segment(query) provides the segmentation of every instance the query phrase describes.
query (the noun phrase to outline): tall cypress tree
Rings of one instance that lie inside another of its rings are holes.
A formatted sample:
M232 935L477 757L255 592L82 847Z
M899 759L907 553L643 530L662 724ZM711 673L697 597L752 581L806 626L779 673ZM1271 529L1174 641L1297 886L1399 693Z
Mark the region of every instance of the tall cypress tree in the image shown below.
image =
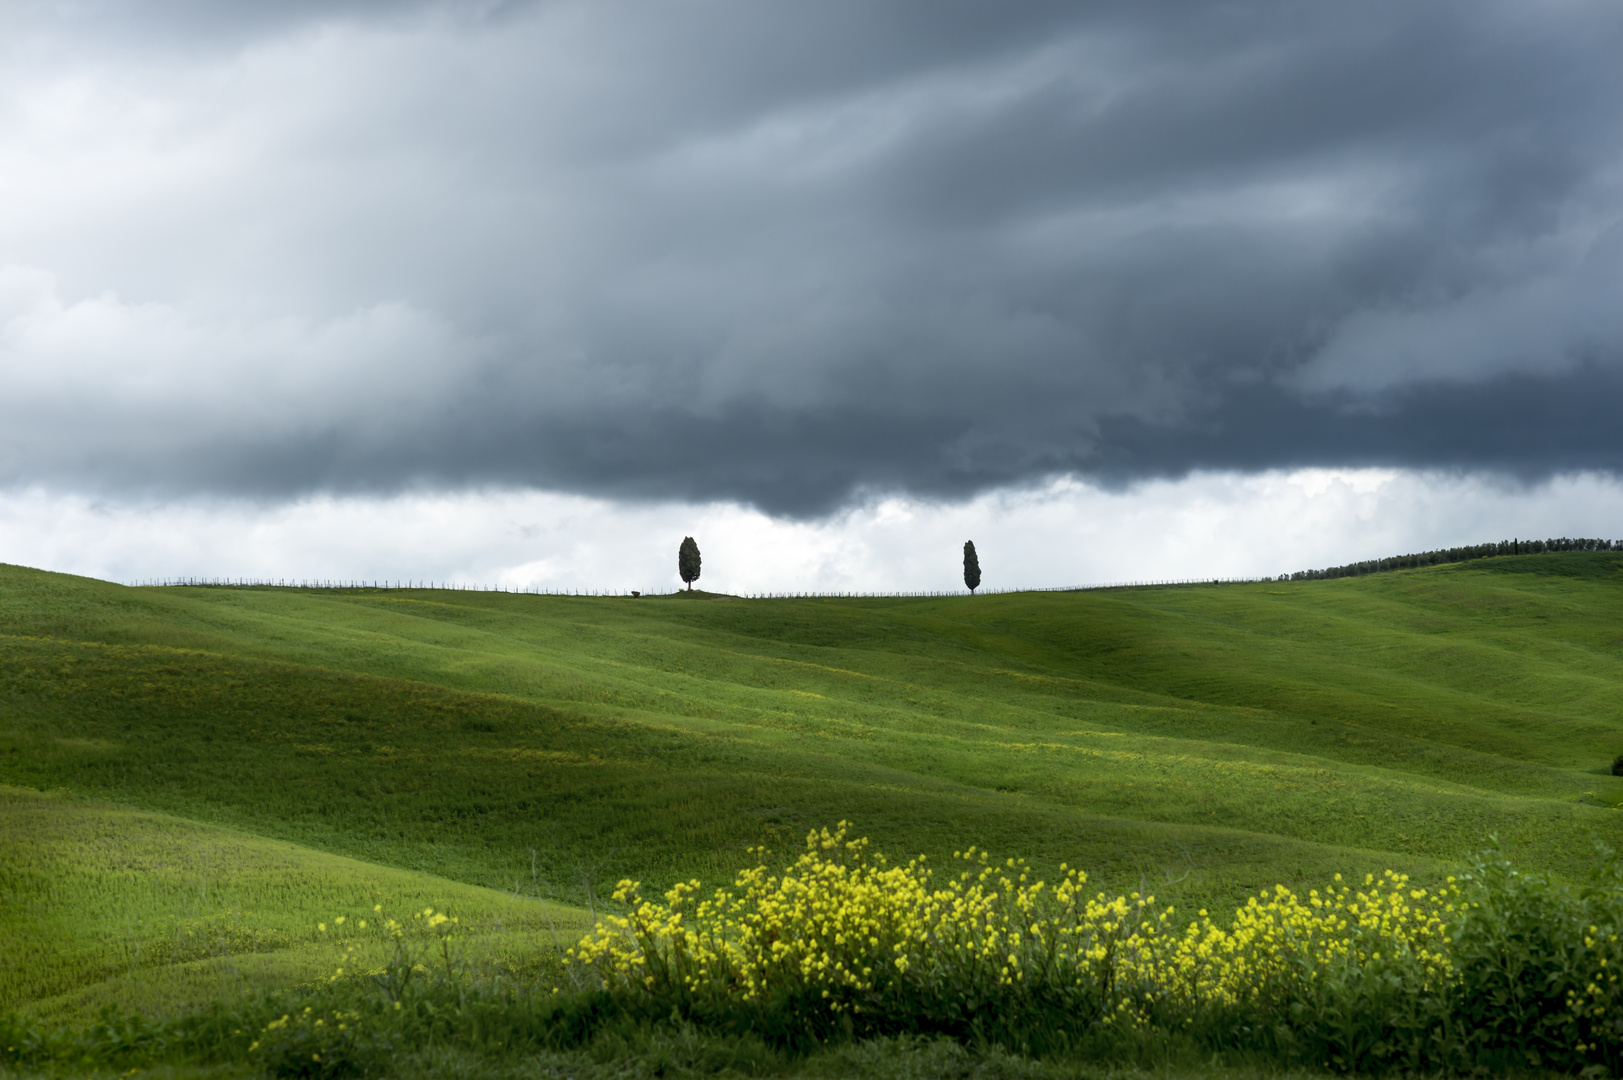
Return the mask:
M965 541L963 552L964 582L972 594L981 582L981 572L975 547L972 541Z
M679 548L678 560L680 577L688 586L691 592L693 582L701 576L701 555L695 540L690 536L684 538Z

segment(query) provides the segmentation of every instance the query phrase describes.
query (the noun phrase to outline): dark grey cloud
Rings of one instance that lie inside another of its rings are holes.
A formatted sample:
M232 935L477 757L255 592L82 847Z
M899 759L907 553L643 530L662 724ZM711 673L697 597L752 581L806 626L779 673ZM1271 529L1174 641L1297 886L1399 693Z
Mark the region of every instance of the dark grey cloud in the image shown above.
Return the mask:
M0 218L0 417L0 482L265 495L526 484L626 497L736 498L787 515L819 514L875 490L953 497L1069 471L1118 483L1209 468L1388 465L1488 470L1532 478L1575 469L1623 470L1623 427L1607 422L1623 381L1623 15L1614 3L769 4L197 5L170 0L130 42L83 31L86 7L40 7L18 22L0 141L39 212Z
M146 48L187 47L193 44L240 46L274 35L297 31L314 25L395 19L420 14L433 0L250 0L142 0L133 4L114 0L11 0L12 20L38 32L70 35L80 43L107 41L137 42ZM500 12L499 3L467 6L482 13Z

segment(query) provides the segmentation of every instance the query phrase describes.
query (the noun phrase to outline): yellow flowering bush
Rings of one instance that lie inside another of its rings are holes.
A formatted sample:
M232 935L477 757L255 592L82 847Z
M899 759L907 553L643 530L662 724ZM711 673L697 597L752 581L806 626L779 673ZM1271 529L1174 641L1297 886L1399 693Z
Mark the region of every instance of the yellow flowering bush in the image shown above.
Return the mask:
M1064 866L1055 885L1036 879L1019 859L998 863L974 849L958 853L952 869L939 874L921 858L891 866L842 824L810 834L804 854L779 874L760 866L740 873L733 885L702 896L698 881L678 884L659 903L643 899L636 882L623 880L614 895L630 912L605 918L569 955L601 988L705 1013L741 1007L809 1023L815 1032L839 1024L849 1030L921 1029L984 1034L989 1024L1026 1026L1051 1013L1070 1031L1089 1027L1144 1028L1234 1012L1281 1015L1380 974L1429 992L1446 986L1452 976L1446 949L1446 902L1396 874L1301 897L1282 887L1252 899L1223 927L1205 914L1178 928L1171 908L1156 910L1154 896L1089 894L1086 873Z
M1411 887L1408 876L1389 871L1379 879L1369 874L1358 889L1340 883L1323 893L1312 889L1304 899L1282 885L1248 900L1225 928L1212 921L1204 910L1149 958L1141 979L1157 1000L1174 1003L1185 1011L1202 1006L1218 1008L1299 1002L1327 987L1337 988L1349 978L1379 971L1399 972L1409 986L1429 991L1439 990L1453 977L1446 949L1448 902L1424 889Z
M431 906L410 913L403 921L384 914L381 904L373 906L373 919L348 920L347 916L339 915L331 923L318 923L318 933L339 936L343 946L340 962L328 979L328 983L364 978L373 981L391 1002L399 1002L413 982L429 976L436 956L440 962L439 979L457 986L462 982L462 965L453 948L461 920Z
M364 1041L358 1012L339 1009L326 1010L306 1005L302 1010L289 1011L265 1024L248 1048L248 1052L276 1076L322 1078L351 1076L363 1071L357 1059L357 1051Z
M317 924L318 935L334 937L342 947L339 964L320 985L341 995L360 986L373 1001L365 1014L354 1007L306 1005L302 1010L292 1009L263 1023L246 1051L277 1077L348 1077L373 1071L392 1049L388 1018L380 1025L378 1015L398 1017L407 1001L422 994L449 991L464 1000L461 965L452 948L459 920L429 906L398 919L384 913L381 904L375 905L370 918L341 915Z
M1145 918L1154 898L1086 896L1086 874L1066 867L1057 885L1033 880L1023 861L995 862L973 848L957 854L957 866L939 879L922 857L896 867L869 853L866 839L848 839L843 821L836 830L811 833L805 853L780 875L760 866L740 873L733 887L702 897L696 880L666 891L663 904L645 901L634 881L621 881L614 897L631 912L603 919L568 955L610 990L697 1003L727 999L815 1013L876 1016L908 1009L916 1017L967 1018L989 1000L1010 1001L1040 996L1084 1013L1099 1014L1124 965L1140 965L1163 920Z

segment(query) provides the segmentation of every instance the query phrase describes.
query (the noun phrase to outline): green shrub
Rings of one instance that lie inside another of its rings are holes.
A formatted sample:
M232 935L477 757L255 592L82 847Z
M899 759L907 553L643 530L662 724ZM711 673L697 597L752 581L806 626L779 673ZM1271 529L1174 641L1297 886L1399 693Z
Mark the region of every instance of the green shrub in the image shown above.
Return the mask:
M266 1024L249 1048L272 1076L327 1079L360 1076L377 1072L395 1046L376 1023L362 1027L360 1012L334 1008L317 1010L314 1005L306 1005L302 1010L286 1013Z
M1450 1013L1453 1041L1461 1047L1461 1060L1491 1066L1547 1068L1572 1071L1594 1066L1615 1070L1623 1056L1623 991L1618 977L1623 957L1623 869L1614 853L1603 852L1590 883L1578 892L1551 880L1544 874L1519 872L1498 852L1474 857L1460 884L1460 911L1452 943L1458 981Z

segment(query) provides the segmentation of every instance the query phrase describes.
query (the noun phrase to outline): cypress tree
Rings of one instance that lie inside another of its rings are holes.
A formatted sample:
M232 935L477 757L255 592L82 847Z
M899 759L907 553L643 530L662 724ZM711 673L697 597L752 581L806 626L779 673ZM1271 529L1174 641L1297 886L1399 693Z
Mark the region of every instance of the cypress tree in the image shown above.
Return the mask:
M972 594L981 582L981 572L975 547L972 541L966 541L963 550L963 557L964 579L966 585Z
M701 576L701 556L697 545L693 538L689 536L684 538L679 548L678 561L679 575L691 591L693 582Z

